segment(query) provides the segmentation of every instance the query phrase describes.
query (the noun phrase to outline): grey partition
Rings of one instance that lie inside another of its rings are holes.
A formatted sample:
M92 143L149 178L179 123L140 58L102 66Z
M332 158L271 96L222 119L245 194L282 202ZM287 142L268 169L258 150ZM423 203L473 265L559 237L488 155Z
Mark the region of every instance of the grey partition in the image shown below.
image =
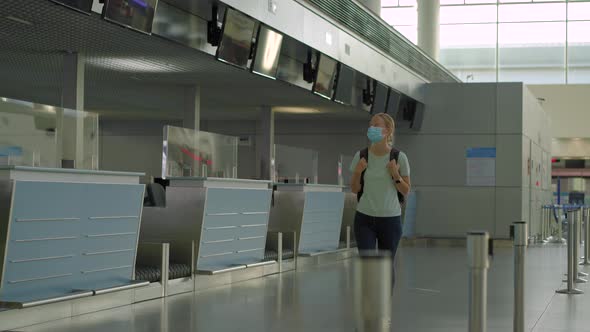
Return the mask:
M69 296L103 291L110 288L132 285L144 187L138 183L140 174L19 167L0 167L0 180L2 215L0 221L0 233L7 238L0 240L0 257L4 257L1 276L0 302L20 306Z
M172 248L182 243L195 243L193 263L198 273L213 274L232 269L246 268L247 265L263 263L272 190L271 192L268 181L243 180L235 178L237 174L237 138L228 136L176 127L167 126L164 130L163 155L163 176L169 180L169 186L165 189L166 203L164 207L146 207L144 211L143 226L141 230L140 242L169 242ZM177 260L186 262L190 251L184 250L170 250L170 262Z
M318 161L319 157L318 152L313 150L277 144L274 148L275 152L276 173L278 182L301 183L317 183L318 179Z
M173 245L178 242L196 241L196 270L203 272L214 272L261 262L263 261L271 199L271 192L268 182L249 180L209 178L172 178L170 185L166 191L166 208L146 208L144 212L143 225L141 232L141 241L168 241ZM171 260L182 257L171 256Z
M340 186L318 185L278 184L274 193L273 206L271 210L271 220L269 226L270 231L297 233L298 247L299 254L310 254L335 250L339 249L342 220L344 205L344 194Z

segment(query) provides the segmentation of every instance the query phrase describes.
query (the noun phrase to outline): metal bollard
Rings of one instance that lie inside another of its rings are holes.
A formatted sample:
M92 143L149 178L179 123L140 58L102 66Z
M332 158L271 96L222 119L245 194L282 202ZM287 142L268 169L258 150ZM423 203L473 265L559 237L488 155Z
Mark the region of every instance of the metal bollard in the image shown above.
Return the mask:
M469 269L469 332L486 332L487 310L487 269L489 268L488 251L488 244L489 236L487 232L469 232L467 235L467 249Z
M586 265L584 266L590 265L590 212L590 208L584 208L585 213L584 214L584 225L585 223L584 232L584 255L583 262L579 264L581 265Z
M574 258L575 266L575 271L574 275L576 279L575 282L580 283L585 283L589 281L580 277L588 276L588 274L580 271L578 266L580 259L579 253L581 241L581 231L582 213L582 209L580 208L575 211L575 221L574 225L575 237Z
M356 331L361 332L383 332L390 331L391 327L392 297L392 256L387 252L365 252L356 260L355 271L355 307L357 328Z
M514 303L513 332L525 332L525 323L524 316L525 306L524 302L525 296L524 292L525 288L524 282L525 278L525 253L527 245L528 229L526 222L522 221L513 223L514 231Z
M567 217L568 221L569 229L568 235L567 256L568 259L567 264L567 276L566 280L567 284L567 288L565 289L557 290L556 293L563 294L584 294L581 290L574 288L574 281L577 276L575 269L577 267L577 263L575 260L575 253L574 251L576 238L574 229L573 225L575 218L572 213L568 213Z

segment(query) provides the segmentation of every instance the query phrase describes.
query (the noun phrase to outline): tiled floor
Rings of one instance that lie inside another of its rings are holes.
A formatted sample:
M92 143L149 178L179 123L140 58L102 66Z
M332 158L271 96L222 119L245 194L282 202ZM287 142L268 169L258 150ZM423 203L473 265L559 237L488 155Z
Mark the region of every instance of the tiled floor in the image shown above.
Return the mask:
M56 331L112 332L127 331L302 331L355 331L352 294L353 286L351 260L318 267L311 267L291 273L253 280L195 294L186 294L58 321L22 329L27 332ZM467 307L468 285L465 248L404 248L399 251L397 282L394 297L392 331L467 331ZM578 285L588 293L576 296L557 295L554 291L563 286L561 279L565 270L566 252L564 247L532 247L527 250L526 321L528 329L536 332L563 331L573 332L590 331L590 284ZM513 265L511 249L497 249L489 271L488 296L488 331L512 331L512 291Z

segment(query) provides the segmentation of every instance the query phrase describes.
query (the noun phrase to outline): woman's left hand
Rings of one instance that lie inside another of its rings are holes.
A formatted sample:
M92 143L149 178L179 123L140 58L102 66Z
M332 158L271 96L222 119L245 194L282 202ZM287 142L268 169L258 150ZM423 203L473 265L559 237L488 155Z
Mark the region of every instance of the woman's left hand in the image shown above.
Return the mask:
M400 166L399 166L395 160L391 160L387 165L387 167L391 176L396 180L399 180L401 177L399 171Z

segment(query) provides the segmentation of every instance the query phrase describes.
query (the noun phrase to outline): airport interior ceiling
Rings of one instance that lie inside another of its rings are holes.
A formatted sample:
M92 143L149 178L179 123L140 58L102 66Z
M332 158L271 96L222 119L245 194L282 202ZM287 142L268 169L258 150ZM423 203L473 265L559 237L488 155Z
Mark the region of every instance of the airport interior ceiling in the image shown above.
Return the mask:
M344 119L367 119L367 113L326 100L303 89L284 82L272 80L220 62L210 55L154 35L146 35L103 20L98 14L86 15L46 1L32 0L2 0L0 7L0 96L59 106L61 105L61 89L63 78L63 56L68 52L83 52L87 58L85 74L85 100L86 110L100 113L102 117L128 119L158 119L171 120L182 119L184 99L186 88L195 85L201 86L201 117L206 120L226 119L237 120L256 119L261 105L315 109L317 113L308 116ZM279 115L287 118L294 115Z

